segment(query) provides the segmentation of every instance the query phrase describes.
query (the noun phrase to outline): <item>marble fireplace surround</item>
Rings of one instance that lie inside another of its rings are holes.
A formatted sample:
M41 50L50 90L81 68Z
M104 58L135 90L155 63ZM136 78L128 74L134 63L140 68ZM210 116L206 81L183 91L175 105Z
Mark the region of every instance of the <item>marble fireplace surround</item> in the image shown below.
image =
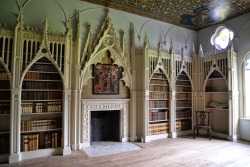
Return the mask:
M128 141L128 132L129 124L128 126L129 119L128 121L129 115L129 100L131 99L82 99L81 102L81 147L89 147L90 145L90 137L91 129L90 131L91 119L91 111L99 111L112 110L116 110L120 111L120 142L124 142Z

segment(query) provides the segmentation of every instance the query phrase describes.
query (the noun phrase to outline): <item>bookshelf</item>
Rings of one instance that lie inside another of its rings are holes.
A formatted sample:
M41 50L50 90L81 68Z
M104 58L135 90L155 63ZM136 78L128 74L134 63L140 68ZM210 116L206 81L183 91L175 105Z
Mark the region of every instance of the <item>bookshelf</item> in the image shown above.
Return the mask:
M149 135L154 135L167 134L169 130L169 84L167 79L165 75L160 68L152 74L149 85Z
M205 88L205 110L207 110L211 111L211 115L210 124L211 124L213 133L217 132L223 134L228 134L229 132L229 128L228 130L229 124L229 119L228 98L228 88L226 80L220 72L216 70L214 70L210 75L206 81Z
M22 86L21 105L21 133L20 140L21 138L20 146L21 152L34 151L44 149L54 148L55 149L61 147L62 127L62 114L63 92L63 87L61 77L56 68L46 57L43 57L40 59L31 66L24 77Z
M175 86L176 92L176 97L175 95L176 101L176 122L175 120L176 126L176 132L184 131L193 129L192 128L192 92L191 83L188 76L187 75L183 70L178 76L176 80Z
M10 123L10 83L8 75L4 67L0 61L0 156L4 154L9 154L9 145Z

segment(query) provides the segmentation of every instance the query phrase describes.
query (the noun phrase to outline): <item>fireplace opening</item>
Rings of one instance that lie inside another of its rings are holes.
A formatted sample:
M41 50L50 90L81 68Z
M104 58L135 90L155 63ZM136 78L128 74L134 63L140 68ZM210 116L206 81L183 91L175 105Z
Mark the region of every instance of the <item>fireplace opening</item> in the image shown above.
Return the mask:
M110 110L112 111L91 111L91 142L98 141L119 141L120 131L120 111L114 110Z

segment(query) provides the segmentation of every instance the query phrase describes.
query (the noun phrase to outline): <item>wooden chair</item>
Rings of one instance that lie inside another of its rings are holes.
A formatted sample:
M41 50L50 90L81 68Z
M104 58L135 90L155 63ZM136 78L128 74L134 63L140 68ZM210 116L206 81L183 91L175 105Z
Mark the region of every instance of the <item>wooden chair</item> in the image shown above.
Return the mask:
M207 135L209 135L209 140L211 140L211 132L212 134L210 123L209 125L210 112L208 111L196 111L196 125L194 125L193 134L193 139L195 139L195 130L197 130L197 135L199 135L199 130L205 130L207 131Z

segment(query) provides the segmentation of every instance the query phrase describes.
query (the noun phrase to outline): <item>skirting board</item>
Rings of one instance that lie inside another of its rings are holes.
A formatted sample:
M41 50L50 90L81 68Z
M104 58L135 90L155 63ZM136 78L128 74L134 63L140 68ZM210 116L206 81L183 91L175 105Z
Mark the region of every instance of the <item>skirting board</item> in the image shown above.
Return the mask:
M145 140L142 142L151 142L149 141L154 140L168 138L168 134L159 134L157 135L145 136Z
M61 148L50 148L48 149L41 149L32 151L22 152L21 153L21 158L22 160L25 159L35 158L47 156L61 154L62 150Z

